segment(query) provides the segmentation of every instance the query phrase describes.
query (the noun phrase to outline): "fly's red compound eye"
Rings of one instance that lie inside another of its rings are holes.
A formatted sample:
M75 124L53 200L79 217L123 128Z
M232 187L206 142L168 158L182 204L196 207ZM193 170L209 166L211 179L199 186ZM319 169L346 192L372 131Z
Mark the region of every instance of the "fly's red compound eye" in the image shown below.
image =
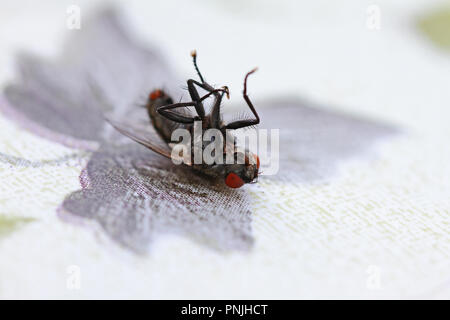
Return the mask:
M150 100L155 100L163 96L163 94L162 90L158 89L157 89L153 91L149 94Z
M258 156L256 155L255 154L257 167L258 171L260 167L260 161Z
M245 184L244 183L244 182L237 174L233 173L229 173L226 178L225 181L226 185L231 188L238 188Z

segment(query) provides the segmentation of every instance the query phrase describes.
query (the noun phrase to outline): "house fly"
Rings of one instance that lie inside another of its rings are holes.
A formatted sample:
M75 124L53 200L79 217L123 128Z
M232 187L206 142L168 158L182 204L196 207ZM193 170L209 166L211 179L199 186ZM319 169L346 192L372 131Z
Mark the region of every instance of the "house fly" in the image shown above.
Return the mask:
M174 130L178 128L186 129L192 134L194 130L194 122L201 121L202 132L212 128L220 130L223 140L228 142L223 145L223 156L225 161L226 153L230 152L234 160L242 159L245 161L238 161L207 164L203 162L199 164L193 163L192 158L184 163L194 169L214 178L223 178L226 185L232 188L238 188L247 183L254 182L258 175L260 163L258 156L247 149L239 148L234 141L228 144L230 131L259 124L260 119L247 93L247 78L258 69L255 68L246 74L244 80L243 97L255 119L242 119L225 124L221 117L220 107L225 94L229 99L229 91L227 86L216 89L205 81L197 65L197 55L195 49L191 54L196 71L200 81L192 79L187 80L187 88L192 101L175 103L171 97L162 89L154 89L149 95L145 106L155 130L162 139L163 143L158 142L155 136L146 131L130 125L111 120L108 121L120 132L137 142L166 157L171 159L172 149L171 137ZM206 115L203 101L211 95L214 99L210 112ZM196 87L203 89L208 93L201 97ZM187 107L195 107L195 116Z

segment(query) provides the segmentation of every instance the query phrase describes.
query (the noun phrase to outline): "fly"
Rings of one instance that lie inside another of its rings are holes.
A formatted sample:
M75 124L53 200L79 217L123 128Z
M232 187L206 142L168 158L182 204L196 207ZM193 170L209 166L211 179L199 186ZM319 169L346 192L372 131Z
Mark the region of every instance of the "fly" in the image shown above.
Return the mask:
M191 79L187 80L187 88L192 101L175 103L171 97L161 89L155 89L149 95L145 106L154 128L164 143L158 143L157 138L146 131L130 125L110 120L109 121L118 131L137 142L166 157L171 159L172 133L175 129L180 128L187 129L192 135L194 130L194 122L201 121L202 127L202 132L213 128L219 130L222 136L222 141L230 141L226 138L232 130L259 125L260 119L247 93L247 78L258 69L256 68L247 73L244 79L243 97L255 118L253 119L242 119L225 124L221 117L220 107L225 94L229 98L229 91L227 86L216 89L205 81L197 65L196 59L197 57L195 49L191 54L194 66L201 82ZM258 175L260 163L258 156L246 149L238 148L234 142L232 144L228 143L223 145L223 163L204 164L196 164L192 161L185 163L193 169L215 178L223 178L227 187L238 188L247 183L254 182ZM211 95L215 98L210 112L206 115L203 101ZM225 161L227 152L231 152L234 159L244 159L243 163L236 161L230 164ZM201 97L196 87L203 89L208 93ZM195 107L196 116L191 113L188 107ZM174 111L177 107L182 109Z

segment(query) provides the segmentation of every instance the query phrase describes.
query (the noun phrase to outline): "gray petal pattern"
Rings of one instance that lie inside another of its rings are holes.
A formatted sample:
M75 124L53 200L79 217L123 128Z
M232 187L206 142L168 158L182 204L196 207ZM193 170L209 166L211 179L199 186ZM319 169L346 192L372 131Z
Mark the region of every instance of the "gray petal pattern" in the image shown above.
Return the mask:
M242 190L232 190L203 176L194 173L189 168L173 165L171 161L137 144L128 144L117 147L103 147L93 155L82 177L85 188L67 197L62 206L62 210L75 215L95 220L118 242L138 252L145 252L151 239L161 233L172 233L185 235L217 249L224 250L237 249L248 250L253 242L251 231L251 218L248 195Z

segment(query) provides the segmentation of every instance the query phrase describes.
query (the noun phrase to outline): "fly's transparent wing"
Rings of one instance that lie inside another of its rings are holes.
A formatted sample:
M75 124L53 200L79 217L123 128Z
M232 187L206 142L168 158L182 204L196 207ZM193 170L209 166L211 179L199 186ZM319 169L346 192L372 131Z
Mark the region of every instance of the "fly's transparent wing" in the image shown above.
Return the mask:
M105 119L119 132L142 145L163 156L170 159L176 160L187 165L191 165L190 159L184 158L172 152L172 148L162 140L153 127L150 126L142 127L135 124L117 121L109 118Z
M171 150L169 146L162 141L162 140L154 130L154 129L150 127L146 130L137 126L137 125L129 123L121 122L108 118L105 119L117 130L124 135L139 143L152 150L170 159L171 159Z

